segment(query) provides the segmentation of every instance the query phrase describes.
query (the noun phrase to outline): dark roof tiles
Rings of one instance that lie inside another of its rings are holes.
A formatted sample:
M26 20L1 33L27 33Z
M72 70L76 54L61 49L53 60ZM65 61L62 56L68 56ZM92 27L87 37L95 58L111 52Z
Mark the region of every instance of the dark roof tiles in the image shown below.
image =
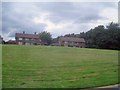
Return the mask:
M79 38L67 37L60 37L59 40L62 41L67 41L80 42L85 42L84 38Z
M39 36L34 34L25 34L21 33L17 33L16 32L15 37L24 38L39 38Z

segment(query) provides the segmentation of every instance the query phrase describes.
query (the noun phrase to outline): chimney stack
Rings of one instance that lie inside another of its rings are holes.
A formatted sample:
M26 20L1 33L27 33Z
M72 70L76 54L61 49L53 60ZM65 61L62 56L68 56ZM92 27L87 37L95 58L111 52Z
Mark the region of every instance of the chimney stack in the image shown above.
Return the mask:
M33 33L36 35L36 32Z
M23 31L23 34L25 34L25 31Z

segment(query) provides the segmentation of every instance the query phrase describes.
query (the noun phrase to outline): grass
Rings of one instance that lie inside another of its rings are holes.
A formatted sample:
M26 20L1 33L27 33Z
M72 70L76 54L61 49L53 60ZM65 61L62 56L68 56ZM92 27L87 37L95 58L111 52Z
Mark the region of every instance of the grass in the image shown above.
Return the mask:
M118 51L112 50L101 50L97 49L77 48L60 47L42 46L23 46L7 45L3 45L2 48L2 59L3 57L2 66L2 70L3 68L2 74L3 79L2 84L3 84L3 88L85 88L92 87L109 85L118 83Z
M2 89L2 45L0 43L0 89Z

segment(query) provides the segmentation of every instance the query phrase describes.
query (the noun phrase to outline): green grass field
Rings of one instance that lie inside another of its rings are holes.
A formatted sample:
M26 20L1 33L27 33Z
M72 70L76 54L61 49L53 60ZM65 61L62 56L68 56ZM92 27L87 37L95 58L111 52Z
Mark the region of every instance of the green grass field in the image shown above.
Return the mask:
M2 45L0 45L0 89L2 89Z
M112 50L101 50L97 49L77 48L60 47L44 46L21 46L3 45L2 48L2 76L3 74L2 79L3 88L54 88L84 88L102 86L106 85L117 84L118 82L118 51Z

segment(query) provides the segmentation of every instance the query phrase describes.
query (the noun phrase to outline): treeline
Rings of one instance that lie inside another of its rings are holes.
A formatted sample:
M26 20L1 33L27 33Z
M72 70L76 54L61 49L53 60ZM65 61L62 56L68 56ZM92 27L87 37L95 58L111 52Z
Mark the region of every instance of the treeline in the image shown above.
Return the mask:
M75 37L84 38L86 42L86 47L91 48L106 49L113 49L120 50L120 28L118 24L116 23L111 22L110 24L105 27L106 26L100 25L98 26L93 29L90 30L86 32L83 32L79 34L75 34L74 33L72 34L68 34L64 36L71 37Z
M71 34L67 34L63 36L65 37L73 37L84 38L86 42L86 46L87 48L91 48L106 49L113 49L120 50L120 28L118 24L116 23L111 22L110 24L106 26L100 25L96 27L95 28L90 30L86 32L83 32L79 34L73 34L75 33ZM58 38L53 38L52 40L52 35L49 33L44 31L44 32L39 33L39 35L42 41L45 45L49 45L53 43L58 43L58 41L59 37L62 37L60 36L56 37Z

